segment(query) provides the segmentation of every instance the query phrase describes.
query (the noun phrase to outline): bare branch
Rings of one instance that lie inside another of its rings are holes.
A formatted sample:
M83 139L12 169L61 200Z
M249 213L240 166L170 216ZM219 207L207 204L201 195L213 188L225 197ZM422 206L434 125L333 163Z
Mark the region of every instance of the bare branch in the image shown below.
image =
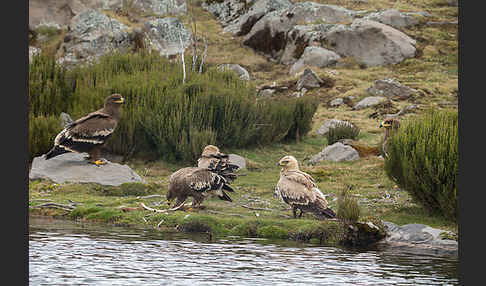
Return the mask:
M246 205L241 205L242 207L252 210L270 211L277 211L274 209L264 208L250 207Z
M181 55L183 71L183 84L185 83L186 79L186 73L184 57L184 47L183 45L181 33L180 32L179 36L181 48L182 50Z

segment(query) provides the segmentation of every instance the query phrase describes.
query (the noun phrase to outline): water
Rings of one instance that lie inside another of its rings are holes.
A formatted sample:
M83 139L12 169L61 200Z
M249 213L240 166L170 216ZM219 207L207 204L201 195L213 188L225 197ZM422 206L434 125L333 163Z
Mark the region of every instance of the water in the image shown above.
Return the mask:
M169 235L158 232L92 225L67 221L30 218L29 251L29 285L246 285L458 285L458 257L422 255L387 249L361 251L282 241L278 242L258 239L231 238L208 242L207 236L189 236L185 234Z

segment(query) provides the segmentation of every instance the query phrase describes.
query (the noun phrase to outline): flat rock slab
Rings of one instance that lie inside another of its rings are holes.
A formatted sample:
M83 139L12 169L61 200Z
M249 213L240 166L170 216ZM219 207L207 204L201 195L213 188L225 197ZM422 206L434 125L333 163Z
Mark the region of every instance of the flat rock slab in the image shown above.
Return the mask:
M124 183L135 182L146 183L141 177L128 166L107 161L107 164L100 166L90 165L85 158L88 154L66 153L47 160L45 160L44 156L34 157L29 175L29 180L42 179L46 179L54 181L56 183L63 183L67 182L78 183L97 183L103 185L118 186Z

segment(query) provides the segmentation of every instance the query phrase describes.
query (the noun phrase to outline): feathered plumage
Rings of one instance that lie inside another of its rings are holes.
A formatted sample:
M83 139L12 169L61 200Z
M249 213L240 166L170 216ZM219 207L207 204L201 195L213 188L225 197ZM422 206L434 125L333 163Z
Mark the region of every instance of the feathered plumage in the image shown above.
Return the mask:
M120 107L124 100L120 94L113 94L107 97L103 108L87 115L69 124L55 137L54 146L45 156L46 160L64 153L71 152L76 152L78 153L87 152L89 155L90 162L97 165L101 165L106 163L99 159L101 148L114 132L120 119Z
M278 165L283 167L280 173L280 178L275 188L275 194L284 202L292 206L294 218L297 218L297 210L300 210L299 218L302 216L303 212L313 212L317 217L334 218L336 215L333 210L328 207L328 203L323 194L318 188L313 178L308 174L299 170L298 163L294 156L285 156L279 161Z
M398 119L394 118L385 118L380 124L379 128L385 128L385 134L382 145L382 149L385 156L388 157L388 140L390 136L390 132L392 132L396 131L400 127L400 123Z
M238 166L229 162L229 155L221 152L217 146L211 145L207 145L203 150L201 157L197 161L198 167L202 168L206 168L215 172L223 176L228 180L232 181L237 178L236 172L239 168Z

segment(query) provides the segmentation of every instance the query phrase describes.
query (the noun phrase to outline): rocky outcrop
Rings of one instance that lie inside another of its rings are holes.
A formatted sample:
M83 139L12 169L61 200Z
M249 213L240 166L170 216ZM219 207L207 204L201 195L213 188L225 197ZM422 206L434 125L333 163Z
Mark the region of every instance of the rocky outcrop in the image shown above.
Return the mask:
M185 27L180 19L172 17L168 17L164 18L159 18L145 22L144 25L144 30L146 34L145 39L148 48L157 51L162 55L172 55L179 54L189 46L191 42L191 34Z
M341 162L344 161L354 161L359 159L359 155L357 151L353 148L349 146L343 144L339 142L334 143L334 144L327 146L320 152L312 157L308 162L309 164L313 165L323 161Z
M401 226L399 226L390 222L383 222L386 228L387 236L379 243L391 247L406 248L410 250L415 250L421 253L427 251L442 255L458 255L458 243L455 239L449 239L455 236L452 232L434 228L423 224L408 224Z
M221 71L231 71L235 73L239 76L240 79L245 80L250 80L250 76L247 70L237 64L220 64L217 69Z
M290 69L289 74L293 75L300 71L306 67L310 66L322 68L330 66L335 64L341 57L337 54L333 52L323 48L315 46L309 46L305 48L304 52L298 61L293 64Z
M355 110L359 110L370 107L375 106L381 103L386 101L386 97L380 96L371 96L363 99L354 105L352 109Z
M329 133L329 129L341 124L348 125L351 127L355 126L351 123L350 122L337 119L330 119L328 120L318 128L317 132L319 135L323 135L327 134L328 131Z
M301 91L304 87L308 90L313 88L317 88L321 87L324 83L324 81L317 76L310 68L306 68L303 73L301 77L299 79L296 84L296 90Z
M379 22L397 29L401 30L419 24L418 18L411 15L407 13L402 13L395 9L391 9L383 11L369 14L363 19Z
M342 56L352 57L361 63L367 66L374 66L392 64L396 64L404 60L415 56L416 49L415 47L416 41L411 38L402 32L389 26L373 21L362 19L356 19L349 27L342 25L335 25L327 35L325 39L328 46L334 51Z
M394 79L390 78L386 78L384 79L376 80L371 87L367 89L367 92L374 96L383 96L391 99L398 100L405 100L417 93L417 90L411 88L403 85Z
M76 183L97 183L103 185L118 186L124 183L131 182L137 182L146 183L141 177L128 166L110 162L99 167L89 163L85 158L86 154L72 153L66 153L47 160L45 160L44 156L34 157L29 175L29 180L44 179L50 180L56 183L63 183L67 182Z

